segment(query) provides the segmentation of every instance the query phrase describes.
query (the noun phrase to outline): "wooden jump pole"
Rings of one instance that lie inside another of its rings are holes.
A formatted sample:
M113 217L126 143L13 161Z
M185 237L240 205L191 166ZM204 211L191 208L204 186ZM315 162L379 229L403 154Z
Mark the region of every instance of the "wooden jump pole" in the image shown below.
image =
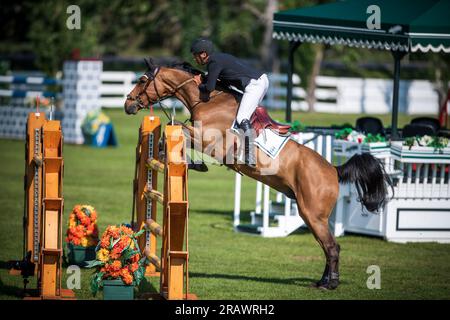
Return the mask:
M150 262L146 275L153 275L160 271L160 296L165 299L196 299L195 295L189 293L188 270L188 205L186 153L184 137L181 126L166 125L164 136L164 152L165 156L164 163L159 160L158 148L160 133L160 121L158 117L144 117L139 132L139 142L137 148L136 164L137 164L135 187L135 194L137 221L139 226L145 226L147 231L144 240L148 239L141 248ZM157 191L157 173L164 173L164 184L163 193ZM157 223L156 202L162 204L163 210L163 221L161 225ZM162 239L161 258L156 255L156 240L159 235Z
M24 278L24 288L28 282L27 278L31 276L37 276L37 289L34 295L30 295L27 299L74 299L75 295L72 290L61 289L63 244L62 237L63 191L63 139L60 121L46 120L45 113L37 112L32 112L28 114L26 134L25 171L24 227L24 260L19 263L19 269L12 269L10 273L16 275L21 273Z
M152 159L158 160L159 156L159 148L158 146L160 138L161 126L159 117L145 116L139 129L139 137L136 149L136 172L133 189L134 193L134 201L135 205L132 209L136 211L136 226L142 226L148 219L157 220L157 201L162 202L163 197L160 193L156 193L158 188L158 171L147 167L147 160ZM150 232L146 232L143 237L138 238L139 247L143 250L150 250L151 255L156 256L157 240L156 236ZM146 276L160 276L159 272L153 264L146 267ZM134 221L134 213L133 211L132 224Z

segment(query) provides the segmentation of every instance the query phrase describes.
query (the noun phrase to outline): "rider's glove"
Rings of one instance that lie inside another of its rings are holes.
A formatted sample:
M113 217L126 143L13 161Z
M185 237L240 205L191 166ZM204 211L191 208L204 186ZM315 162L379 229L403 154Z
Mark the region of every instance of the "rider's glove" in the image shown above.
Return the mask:
M201 84L199 85L200 93L200 100L203 102L208 102L210 99L210 92L207 90L206 85L207 84Z

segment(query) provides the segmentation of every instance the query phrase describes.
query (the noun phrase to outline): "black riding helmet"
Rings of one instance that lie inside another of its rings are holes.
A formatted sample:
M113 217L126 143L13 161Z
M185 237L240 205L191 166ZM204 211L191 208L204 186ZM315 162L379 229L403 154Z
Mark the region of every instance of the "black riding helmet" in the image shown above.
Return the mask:
M196 54L198 54L202 52L206 52L209 56L213 51L213 44L209 39L205 38L198 38L192 42L191 49L191 53Z

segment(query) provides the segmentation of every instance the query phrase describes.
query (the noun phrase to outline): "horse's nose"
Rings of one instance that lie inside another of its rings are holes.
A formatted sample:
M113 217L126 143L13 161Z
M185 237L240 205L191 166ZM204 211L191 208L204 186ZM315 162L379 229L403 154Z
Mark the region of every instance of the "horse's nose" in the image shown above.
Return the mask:
M137 105L136 103L127 104L128 100L129 99L127 99L124 104L124 109L126 113L126 114L130 115L131 114L136 114L138 110Z

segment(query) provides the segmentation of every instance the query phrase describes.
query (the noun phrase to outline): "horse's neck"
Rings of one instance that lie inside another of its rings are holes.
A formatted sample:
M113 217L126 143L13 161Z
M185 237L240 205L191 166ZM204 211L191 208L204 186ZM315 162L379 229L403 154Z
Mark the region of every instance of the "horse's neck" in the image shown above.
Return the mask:
M191 120L196 121L202 121L206 125L214 127L218 129L223 129L231 124L235 117L238 106L232 95L225 93L220 93L217 91L212 91L210 100L207 102L200 102L199 91L197 85L193 82L188 83L178 90L176 96L188 109L191 115ZM177 78L180 84L181 83L189 78L181 76Z

